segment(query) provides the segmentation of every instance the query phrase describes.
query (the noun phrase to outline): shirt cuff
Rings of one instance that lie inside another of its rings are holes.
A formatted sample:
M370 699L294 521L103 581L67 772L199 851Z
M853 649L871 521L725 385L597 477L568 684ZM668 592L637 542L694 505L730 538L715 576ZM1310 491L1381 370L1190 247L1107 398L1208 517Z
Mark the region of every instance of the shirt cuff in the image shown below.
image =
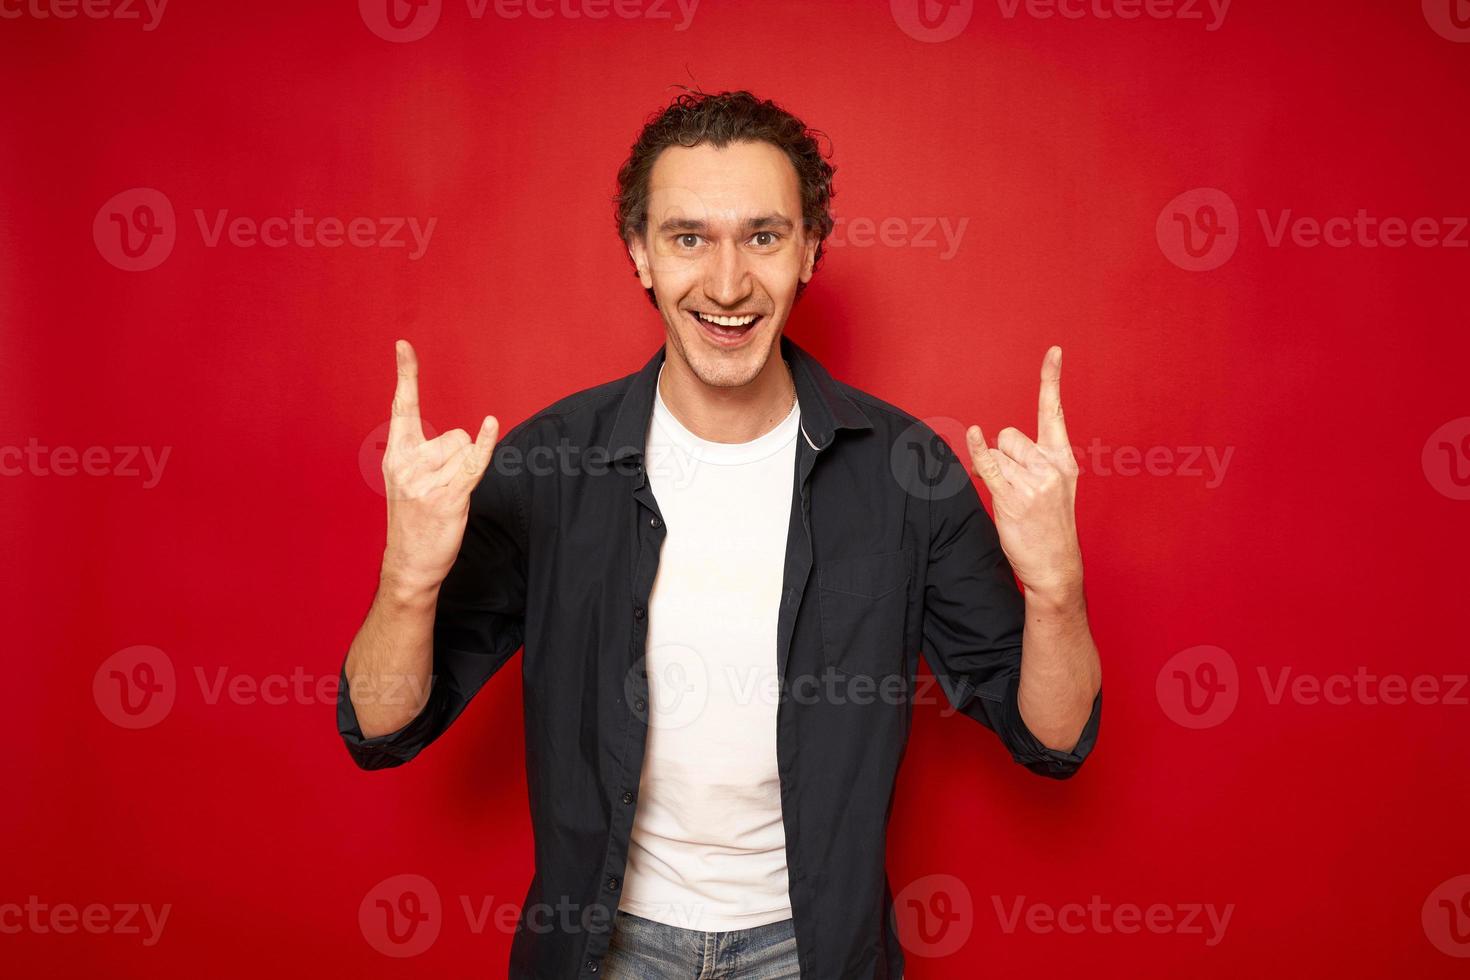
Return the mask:
M344 662L339 674L337 709L338 730L349 754L360 769L369 770L396 767L412 759L430 740L431 723L438 706L432 692L426 704L414 718L396 731L373 737L364 737L351 700Z
M1005 705L1005 722L1008 735L1007 743L1015 761L1036 773L1056 779L1066 779L1073 775L1094 749L1099 730L1102 692L1100 688L1094 699L1089 717L1075 746L1070 752L1053 749L1044 745L1025 724L1018 705L1019 675L1016 682L1008 686Z

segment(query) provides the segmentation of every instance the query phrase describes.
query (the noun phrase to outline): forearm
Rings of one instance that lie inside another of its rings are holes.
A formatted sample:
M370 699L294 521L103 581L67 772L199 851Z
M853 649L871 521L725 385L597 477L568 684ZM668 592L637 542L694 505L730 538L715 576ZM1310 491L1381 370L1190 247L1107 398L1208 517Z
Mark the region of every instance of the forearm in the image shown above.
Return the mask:
M369 738L397 731L415 718L428 700L432 667L432 636L438 589L404 585L385 573L367 616L349 648L344 670L349 686L349 694L363 736Z
M1101 683L1100 659L1088 625L1085 600L1079 587L1075 595L1064 598L1044 598L1028 590L1026 594L1026 611L1018 699L1022 721L1047 748L1071 752L1079 741Z

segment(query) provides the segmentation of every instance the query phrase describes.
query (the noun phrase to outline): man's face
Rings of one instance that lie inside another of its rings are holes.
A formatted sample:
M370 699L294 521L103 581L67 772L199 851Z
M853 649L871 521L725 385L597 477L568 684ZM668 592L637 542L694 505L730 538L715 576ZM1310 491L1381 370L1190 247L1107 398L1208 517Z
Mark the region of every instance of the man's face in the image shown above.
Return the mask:
M766 142L738 142L719 150L708 144L665 148L651 171L647 230L628 244L644 287L652 289L666 326L670 356L680 356L702 382L719 388L746 385L760 374L777 345L800 283L810 280L817 241L804 230L797 171L782 151ZM708 321L709 316L724 318L724 325Z

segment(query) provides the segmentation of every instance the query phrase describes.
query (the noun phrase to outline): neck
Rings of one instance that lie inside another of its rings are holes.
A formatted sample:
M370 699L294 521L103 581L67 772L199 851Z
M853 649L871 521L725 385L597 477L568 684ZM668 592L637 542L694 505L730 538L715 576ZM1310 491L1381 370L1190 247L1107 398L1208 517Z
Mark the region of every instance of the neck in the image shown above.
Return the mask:
M790 414L795 398L794 380L776 345L758 375L747 384L735 386L718 386L705 383L681 356L666 355L659 383L659 392L668 409L683 426L702 439L718 443L742 443L751 441L772 430Z

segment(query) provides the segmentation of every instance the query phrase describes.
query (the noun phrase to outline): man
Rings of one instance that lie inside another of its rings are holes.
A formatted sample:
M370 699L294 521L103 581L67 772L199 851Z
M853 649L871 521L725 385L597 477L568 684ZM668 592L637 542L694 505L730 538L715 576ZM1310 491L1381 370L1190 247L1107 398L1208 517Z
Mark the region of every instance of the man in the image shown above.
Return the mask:
M907 736L919 655L924 655L952 705L995 731L1018 762L1056 779L1071 775L1094 747L1100 716L1100 666L1087 622L1073 506L1077 473L1060 411L1060 348L1049 349L1042 363L1037 441L1007 427L990 447L977 426L967 431L969 459L994 496L993 522L969 479L942 440L914 417L834 378L782 332L830 231L831 173L809 129L774 104L740 92L684 95L646 125L619 174L618 225L636 273L665 324L665 344L637 373L567 396L499 437L496 418L425 441L418 417L418 362L409 343L397 343L398 381L384 469L389 501L387 541L377 596L344 662L338 726L356 763L369 770L404 763L443 733L492 674L523 646L526 759L537 863L512 947L510 976L524 980L580 977L889 980L904 972L883 856L894 783Z

